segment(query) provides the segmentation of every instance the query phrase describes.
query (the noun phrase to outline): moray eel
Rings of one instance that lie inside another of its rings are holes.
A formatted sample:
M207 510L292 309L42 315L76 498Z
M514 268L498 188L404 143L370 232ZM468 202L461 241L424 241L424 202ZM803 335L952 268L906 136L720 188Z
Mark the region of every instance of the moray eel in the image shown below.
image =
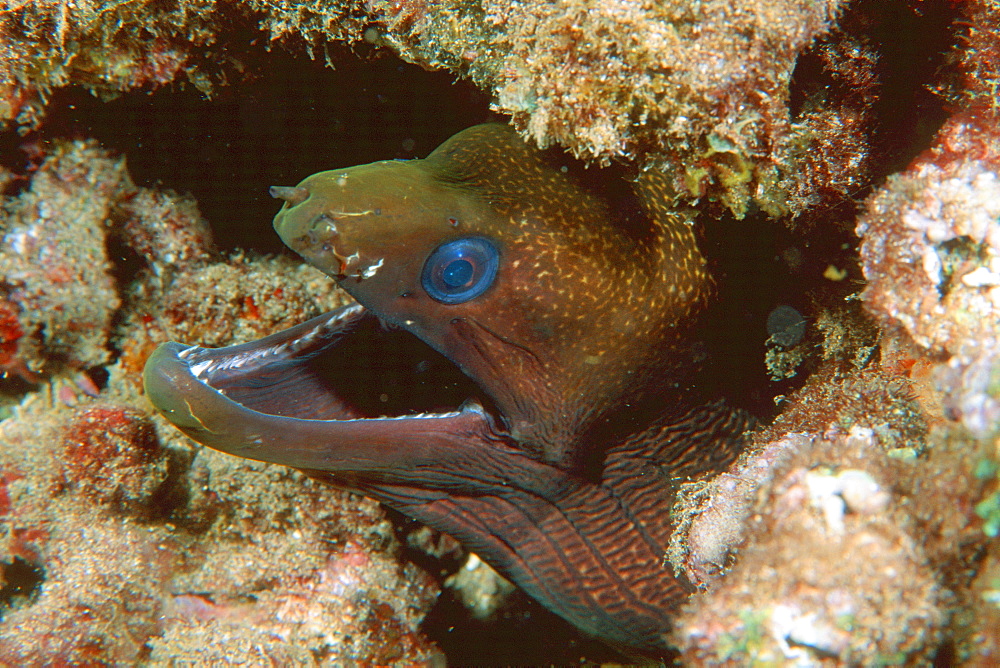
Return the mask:
M456 134L423 160L383 162L314 174L295 187L272 187L272 195L285 201L273 224L285 243L338 282L357 302L256 342L215 350L167 342L150 357L143 375L148 396L167 419L196 441L229 454L295 467L370 496L456 538L548 608L583 630L616 646L660 657L669 651L670 619L692 588L672 573L664 557L672 528L670 512L677 482L721 468L732 460L746 422L738 413L688 405L681 387L691 354L688 329L705 301L709 281L689 218L671 211L662 181L650 173L623 187L624 195L606 196L518 138L506 125L486 124ZM482 390L487 406L472 400L449 412L370 417L335 392L312 362L338 348L370 317L413 334L447 357Z

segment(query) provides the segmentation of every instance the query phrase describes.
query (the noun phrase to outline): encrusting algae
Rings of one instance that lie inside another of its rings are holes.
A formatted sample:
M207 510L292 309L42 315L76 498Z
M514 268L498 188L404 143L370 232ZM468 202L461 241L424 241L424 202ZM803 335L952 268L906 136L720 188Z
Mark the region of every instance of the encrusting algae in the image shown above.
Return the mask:
M442 664L446 657L419 627L440 588L431 576L404 559L392 525L378 505L290 471L197 449L154 414L140 390L140 370L155 345L172 338L220 346L258 338L345 303L348 298L317 272L288 259L219 252L191 197L134 184L125 161L91 140L35 142L61 88L80 85L104 99L171 85L221 95L263 71L277 48L334 63L381 47L411 62L471 79L524 137L598 163L620 162L668 174L676 201L731 225L786 226L803 249L846 231L857 234L856 264L823 276L832 261L808 257L794 299L777 298L763 308L755 364L765 374L766 313L793 302L806 323L804 337L768 358L782 380L764 380L758 391L778 404L743 456L726 473L687 484L673 512L678 529L664 563L701 588L677 619L672 638L683 665L768 663L992 665L1000 661L1000 85L1000 5L994 0L950 2L618 2L387 1L355 2L75 2L23 0L0 7L0 110L9 147L24 139L26 151L3 157L0 267L0 664L246 662L258 664ZM916 71L911 92L899 92L899 70ZM738 313L728 326L741 337L751 331Z

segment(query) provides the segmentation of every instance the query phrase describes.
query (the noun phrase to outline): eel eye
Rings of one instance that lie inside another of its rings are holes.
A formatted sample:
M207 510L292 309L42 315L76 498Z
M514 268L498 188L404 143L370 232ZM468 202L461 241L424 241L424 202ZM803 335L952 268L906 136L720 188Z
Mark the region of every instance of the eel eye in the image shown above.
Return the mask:
M438 301L447 304L456 304L468 301L484 293L495 280L499 264L499 254L495 246L485 238L471 237L444 243L434 250L427 259L422 270L422 285L429 296Z

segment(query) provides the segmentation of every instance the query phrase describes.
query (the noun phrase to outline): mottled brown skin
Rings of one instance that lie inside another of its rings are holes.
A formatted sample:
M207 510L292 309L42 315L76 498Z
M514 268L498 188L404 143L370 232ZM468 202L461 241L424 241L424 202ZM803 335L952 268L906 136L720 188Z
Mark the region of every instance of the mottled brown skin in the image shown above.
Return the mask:
M588 633L655 656L667 652L671 616L691 588L671 574L664 557L672 526L668 515L678 481L720 468L732 459L746 423L742 416L713 407L688 407L678 386L688 365L687 329L706 298L707 274L689 222L670 209L660 180L648 173L633 184L635 212L614 210L630 201L598 197L524 143L505 125L472 127L447 141L425 160L383 162L315 174L296 186L271 189L286 202L274 224L285 243L338 281L360 304L253 344L215 351L166 344L151 358L146 371L146 387L157 408L194 439L226 452L295 466L370 495L434 527L449 532L541 602ZM456 363L495 404L496 416L469 405L456 413L397 419L363 419L304 371L298 360L332 346L369 312L412 333ZM442 243L471 236L489 239L500 253L496 279L483 295L451 305L431 298L420 281L424 262ZM322 331L301 344L303 332Z

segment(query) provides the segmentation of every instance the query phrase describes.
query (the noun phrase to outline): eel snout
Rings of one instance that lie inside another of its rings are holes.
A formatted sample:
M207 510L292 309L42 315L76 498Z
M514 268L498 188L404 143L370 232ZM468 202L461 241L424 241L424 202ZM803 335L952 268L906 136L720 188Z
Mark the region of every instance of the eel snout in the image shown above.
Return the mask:
M302 203L309 197L309 193L308 189L302 186L270 186L269 193L273 198L283 200L292 206L296 206Z

